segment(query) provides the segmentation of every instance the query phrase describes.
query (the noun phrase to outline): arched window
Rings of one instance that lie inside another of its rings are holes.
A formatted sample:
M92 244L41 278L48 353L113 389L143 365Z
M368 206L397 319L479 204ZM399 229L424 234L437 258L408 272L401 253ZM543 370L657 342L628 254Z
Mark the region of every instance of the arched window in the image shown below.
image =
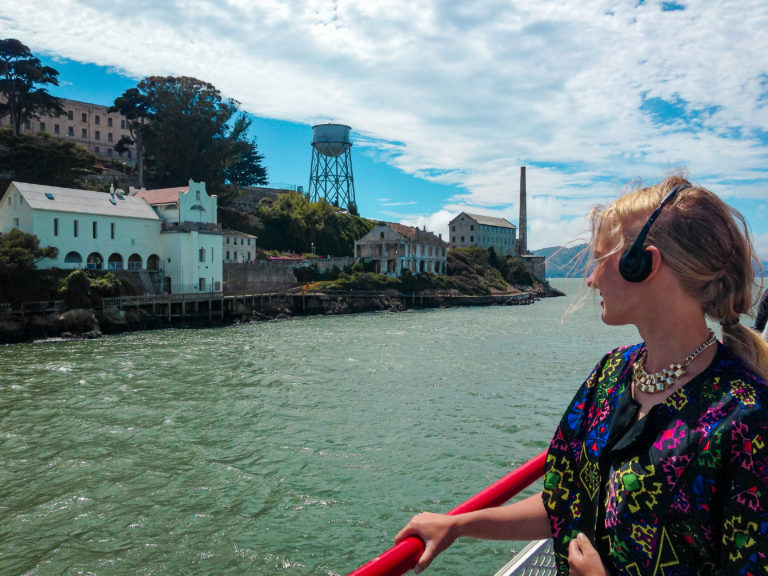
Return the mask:
M129 256L128 261L128 270L138 270L142 268L142 257L138 254L134 253Z
M92 269L99 270L103 269L103 258L98 252L94 252L89 254L87 258L87 269Z
M123 259L121 255L117 253L110 254L108 261L108 270L122 270L124 266L123 265Z
M82 257L79 253L75 251L70 251L66 256L64 262L67 264L71 264L80 267L82 263Z
M159 270L160 266L160 260L158 255L152 253L147 260L147 270Z

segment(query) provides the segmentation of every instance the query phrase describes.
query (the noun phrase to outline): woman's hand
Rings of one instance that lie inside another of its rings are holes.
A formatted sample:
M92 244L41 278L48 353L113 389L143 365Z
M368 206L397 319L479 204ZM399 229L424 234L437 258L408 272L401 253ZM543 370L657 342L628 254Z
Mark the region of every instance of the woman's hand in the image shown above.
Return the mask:
M395 542L397 543L411 536L415 536L421 539L425 545L425 549L413 571L417 574L429 566L433 559L445 549L453 543L457 536L454 532L455 517L427 512L424 512L413 517L410 521L395 537Z
M569 552L568 559L570 570L570 576L605 576L608 574L597 551L592 544L587 536L580 532L569 544Z

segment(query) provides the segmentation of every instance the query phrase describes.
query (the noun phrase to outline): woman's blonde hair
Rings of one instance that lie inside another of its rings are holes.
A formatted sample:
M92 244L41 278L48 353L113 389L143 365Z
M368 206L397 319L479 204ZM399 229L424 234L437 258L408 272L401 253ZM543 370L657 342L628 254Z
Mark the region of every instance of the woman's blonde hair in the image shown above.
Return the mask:
M682 176L672 176L655 186L639 188L622 196L607 208L594 208L590 214L592 232L589 248L592 256L599 238L605 244L614 246L610 253L625 251L637 235L651 213L675 186L685 186L663 209L648 233L645 245L654 245L660 250L665 263L672 268L687 293L699 301L707 317L721 324L724 344L734 351L764 377L768 377L768 345L756 331L742 325L739 321L740 315L750 313L756 301L753 295L756 270L761 270L759 261L754 253L747 224L743 216L710 191L693 185Z

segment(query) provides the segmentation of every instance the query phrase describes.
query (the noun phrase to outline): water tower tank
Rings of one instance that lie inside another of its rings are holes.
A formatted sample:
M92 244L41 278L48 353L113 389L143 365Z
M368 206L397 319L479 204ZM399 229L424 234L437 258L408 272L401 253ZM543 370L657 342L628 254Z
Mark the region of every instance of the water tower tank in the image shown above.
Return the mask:
M347 151L351 146L351 141L350 136L351 128L345 125L328 123L313 126L313 140L312 145L321 155L332 157L336 157Z

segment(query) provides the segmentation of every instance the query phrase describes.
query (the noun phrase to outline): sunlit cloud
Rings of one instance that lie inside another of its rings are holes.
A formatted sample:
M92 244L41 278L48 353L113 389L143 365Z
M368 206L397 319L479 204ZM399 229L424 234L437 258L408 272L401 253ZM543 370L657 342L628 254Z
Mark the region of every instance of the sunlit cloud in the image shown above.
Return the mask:
M106 66L132 78L166 74L195 76L210 82L256 116L305 124L333 121L353 126L356 149L411 176L457 188L436 207L387 194L381 209L418 205L418 213L386 212L387 216L445 231L450 215L467 208L517 221L520 166L528 166L530 238L539 246L563 244L582 227L581 218L592 205L611 201L634 179L655 181L678 169L737 204L743 199L768 199L768 33L768 4L744 0L727 3L690 2L673 11L660 1L618 3L547 0L524 4L499 0L470 4L431 0L376 2L357 0L278 2L274 0L92 2L85 0L7 2L0 10L0 35L20 38L35 50L69 59Z

